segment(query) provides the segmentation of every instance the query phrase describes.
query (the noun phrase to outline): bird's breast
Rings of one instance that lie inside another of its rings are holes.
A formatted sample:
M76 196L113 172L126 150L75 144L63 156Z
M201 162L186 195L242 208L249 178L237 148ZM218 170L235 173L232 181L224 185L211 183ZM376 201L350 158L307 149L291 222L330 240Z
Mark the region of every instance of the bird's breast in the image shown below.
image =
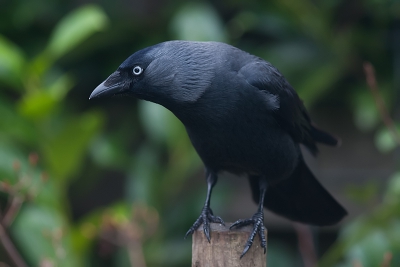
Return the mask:
M193 129L187 127L188 134L193 145L206 166L216 171L226 171L239 174L245 173L250 174L266 175L272 180L283 179L291 174L297 163L299 156L299 147L288 134L281 130L278 126L264 118L240 116L238 117L227 118L218 125L204 125L199 128Z

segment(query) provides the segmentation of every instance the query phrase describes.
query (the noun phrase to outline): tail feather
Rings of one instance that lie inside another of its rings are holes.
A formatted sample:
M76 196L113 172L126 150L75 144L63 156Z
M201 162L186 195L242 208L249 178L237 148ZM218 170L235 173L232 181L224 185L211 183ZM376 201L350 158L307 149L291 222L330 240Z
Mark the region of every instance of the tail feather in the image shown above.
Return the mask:
M315 142L321 143L332 146L340 146L341 142L341 141L339 138L335 137L328 133L318 128L313 124L311 126L311 135Z
M340 221L347 213L345 209L329 194L316 179L306 165L302 159L298 166L290 178L275 185L270 185L267 190L264 202L264 207L275 213L291 220L301 222L307 224L321 226L333 225ZM250 179L251 186L254 200L258 201L259 192L258 187L258 183L254 180Z

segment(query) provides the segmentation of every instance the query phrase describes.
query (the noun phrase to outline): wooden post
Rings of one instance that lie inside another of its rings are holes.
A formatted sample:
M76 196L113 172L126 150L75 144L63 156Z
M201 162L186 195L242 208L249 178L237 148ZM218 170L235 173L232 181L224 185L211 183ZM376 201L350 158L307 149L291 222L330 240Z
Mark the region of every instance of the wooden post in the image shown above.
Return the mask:
M192 267L243 267L247 266L256 267L266 267L266 255L260 245L260 239L258 235L256 235L252 246L241 260L240 257L248 238L252 230L252 226L248 226L238 229L229 230L230 223L226 223L226 226L214 223L211 223L211 242L209 243L203 231L203 227L201 226L193 233L192 250ZM267 238L267 231L265 231L265 235Z

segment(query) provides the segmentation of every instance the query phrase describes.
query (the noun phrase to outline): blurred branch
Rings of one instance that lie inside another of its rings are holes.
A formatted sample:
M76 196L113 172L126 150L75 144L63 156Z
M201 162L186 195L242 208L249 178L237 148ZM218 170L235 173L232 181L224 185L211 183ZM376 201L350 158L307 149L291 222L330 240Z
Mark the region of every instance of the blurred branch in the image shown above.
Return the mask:
M6 212L3 217L0 217L1 219L1 224L5 227L6 227L10 226L12 222L19 210L23 202L22 198L17 196L13 197L11 197L11 200L8 208L6 211Z
M391 262L393 257L393 254L390 252L386 252L383 257L383 260L381 265L379 266L382 267L389 267L391 266ZM353 267L363 267L362 263L358 260L355 260L353 263Z
M369 88L373 96L379 112L383 122L388 129L393 139L399 146L400 144L400 135L396 128L394 123L391 117L390 116L383 99L379 91L376 79L374 68L370 62L365 62L364 65L364 71L366 76L366 80Z
M47 231L47 230L43 232L44 235L51 240L51 243L54 249L57 260L63 261L66 257L66 252L64 248L62 243L65 231L61 228L58 228L53 230ZM51 260L46 259L42 265L41 263L41 267L43 265L49 266L50 265L49 261Z
M121 224L117 224L114 222L109 221L105 224L108 225L103 229L101 231L99 236L104 240L112 244L117 246L126 248L128 253L131 266L146 267L146 265L142 247L143 245L140 232L136 232L141 229L135 229L134 223Z
M121 220L120 216L114 216L108 213L104 213L99 235L99 237L112 244L121 247L126 248L128 253L131 266L146 267L146 263L143 250L143 244L146 239L147 238L155 233L157 229L159 221L159 216L157 211L153 208L144 204L135 204L131 210L131 218L127 217L126 220Z
M24 267L28 265L26 264L11 240L6 231L6 229L12 222L15 216L18 212L20 208L23 201L20 197L16 196L10 196L11 200L9 206L4 214L0 213L0 241L8 255L15 265L17 267Z
M23 267L27 266L24 260L14 245L13 242L7 233L7 228L10 226L19 210L25 198L19 194L19 192L24 184L24 180L18 175L19 179L20 178L16 184L12 185L6 182L0 182L0 190L8 195L8 204L3 213L0 209L0 242L4 248L9 257L16 267ZM15 172L19 175L21 165L19 161L14 161L12 166Z
M130 263L133 265L131 266L146 267L146 264L143 251L142 244L138 242L130 242L127 246L127 247Z
M15 265L17 267L27 267L27 265L24 261L15 247L13 243L7 234L4 226L0 223L0 241L11 259Z
M380 267L390 267L393 256L394 255L390 252L386 252L384 255L383 261Z
M294 222L292 224L296 232L298 239L298 247L302 257L303 261L305 267L316 267L317 265L317 257L313 240L312 234L309 226Z

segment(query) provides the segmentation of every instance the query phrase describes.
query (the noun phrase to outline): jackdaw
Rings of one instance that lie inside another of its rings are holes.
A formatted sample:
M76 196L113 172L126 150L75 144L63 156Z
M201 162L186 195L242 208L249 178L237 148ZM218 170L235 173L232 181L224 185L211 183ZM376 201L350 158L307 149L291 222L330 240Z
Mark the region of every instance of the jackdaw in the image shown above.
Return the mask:
M210 242L210 222L225 224L220 217L214 215L210 207L211 193L220 173L224 171L246 176L249 180L253 198L258 205L257 212L249 219L236 221L230 228L253 224L253 229L243 250L242 257L252 245L255 235L259 234L262 246L266 251L266 242L264 234L264 207L279 215L294 221L320 226L332 225L340 221L348 212L321 186L305 163L300 148L301 143L313 154L317 153L316 142L334 146L338 145L338 139L316 127L312 122L302 102L292 87L280 72L267 61L224 43L215 42L167 41L141 50L128 57L111 75L92 92L90 99L97 97L122 94L132 96L159 104L170 110L184 125L194 147L205 165L207 185L206 201L199 217L185 235L192 234L202 223L205 236Z

